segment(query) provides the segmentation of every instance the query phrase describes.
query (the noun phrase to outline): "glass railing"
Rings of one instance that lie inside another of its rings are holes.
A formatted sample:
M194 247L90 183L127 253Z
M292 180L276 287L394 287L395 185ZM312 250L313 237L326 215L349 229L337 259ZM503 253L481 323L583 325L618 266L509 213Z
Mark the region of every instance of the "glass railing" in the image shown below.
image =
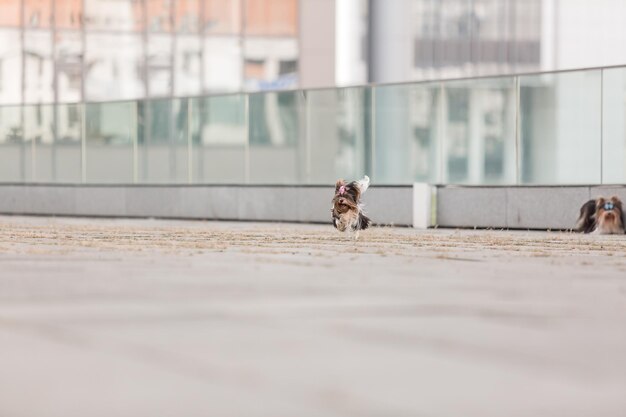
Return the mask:
M0 106L0 182L21 183L160 184L330 184L338 178L356 178L368 173L375 184L410 184L416 181L443 184L501 185L548 184L626 184L626 67L608 67L582 70L430 82L182 98L79 104Z

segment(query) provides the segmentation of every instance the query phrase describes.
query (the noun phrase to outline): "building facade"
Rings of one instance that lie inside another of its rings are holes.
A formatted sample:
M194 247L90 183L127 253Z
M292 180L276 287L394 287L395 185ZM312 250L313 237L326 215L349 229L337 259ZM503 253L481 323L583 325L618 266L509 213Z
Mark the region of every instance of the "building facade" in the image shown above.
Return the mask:
M620 69L605 74L596 71L516 78L506 75L626 64L626 3L611 0L277 0L0 0L0 180L70 182L199 182L326 183L336 177L373 173L378 183L422 181L465 184L564 183L589 182L581 168L590 156L583 145L590 137L600 145L611 143L612 167L603 178L626 181L626 77ZM302 156L307 145L316 166ZM187 138L198 150L189 157ZM245 99L239 92L265 92ZM465 78L443 84L437 80ZM366 84L373 88L349 88ZM492 75L500 78L471 79Z
M37 103L126 100L148 97L173 97L237 91L298 87L298 4L296 0L0 0L0 104L32 104Z

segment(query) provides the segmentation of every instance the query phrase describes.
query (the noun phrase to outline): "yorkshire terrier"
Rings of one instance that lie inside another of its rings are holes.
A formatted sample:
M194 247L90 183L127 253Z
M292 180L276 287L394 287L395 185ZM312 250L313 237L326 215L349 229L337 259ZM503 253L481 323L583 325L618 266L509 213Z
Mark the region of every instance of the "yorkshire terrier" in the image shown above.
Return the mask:
M360 202L361 197L365 192L369 186L370 180L368 176L364 176L361 180L348 183L341 179L336 182L335 195L332 201L332 219L334 227L339 231L343 232L347 231L355 233L355 239L358 239L358 234L360 230L366 229L371 225L371 221L368 217L364 215L362 206Z
M587 233L610 234L625 234L624 225L626 221L623 210L621 201L618 197L614 196L609 199L602 198L593 199L588 201L581 207L579 217L576 226L576 231Z

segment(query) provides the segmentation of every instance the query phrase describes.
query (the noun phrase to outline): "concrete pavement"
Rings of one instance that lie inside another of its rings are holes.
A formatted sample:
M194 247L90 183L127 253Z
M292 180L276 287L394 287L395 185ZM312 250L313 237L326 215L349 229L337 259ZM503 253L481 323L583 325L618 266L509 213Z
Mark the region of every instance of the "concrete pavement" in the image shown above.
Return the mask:
M363 233L357 243L339 236L330 226L168 221L0 217L0 416L134 416L535 416L625 416L626 404L626 236L593 236L562 233L377 228Z

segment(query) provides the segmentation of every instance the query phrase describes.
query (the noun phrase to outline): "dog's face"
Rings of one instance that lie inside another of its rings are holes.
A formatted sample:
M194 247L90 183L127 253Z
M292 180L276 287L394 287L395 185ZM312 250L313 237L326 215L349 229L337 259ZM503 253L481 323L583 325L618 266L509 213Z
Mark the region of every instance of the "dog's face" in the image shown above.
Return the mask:
M332 201L333 205L332 211L333 223L336 228L340 231L352 230L357 224L359 216L359 210L358 206L360 195L360 191L355 182L347 183L343 180L338 180L336 184L335 193L334 197Z
M607 234L624 233L624 229L622 221L623 210L621 201L618 197L614 196L608 199L602 198L598 198L596 202L596 211L595 215L597 223L598 231L601 233Z
M360 195L360 191L354 183L347 184L344 180L338 180L336 184L335 195L333 199L333 209L339 214L343 214L351 210L356 210L358 206Z

